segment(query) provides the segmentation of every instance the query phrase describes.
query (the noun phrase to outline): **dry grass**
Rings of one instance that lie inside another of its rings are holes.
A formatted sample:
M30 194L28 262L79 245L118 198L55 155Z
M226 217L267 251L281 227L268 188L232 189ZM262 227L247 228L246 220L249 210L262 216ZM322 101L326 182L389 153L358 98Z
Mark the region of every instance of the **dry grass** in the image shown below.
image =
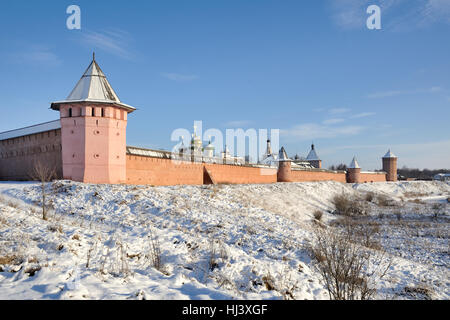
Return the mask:
M262 277L262 281L268 291L271 291L276 289L275 285L275 281L269 271L265 276Z
M315 220L317 221L321 221L323 216L323 212L319 210L316 210L313 214Z
M373 192L368 192L367 194L366 192L365 199L368 202L372 202L375 196Z
M389 198L385 195L382 194L377 196L377 202L378 206L385 207L393 207L397 206L394 200L393 200Z
M341 215L348 216L361 216L369 214L369 208L367 204L359 198L355 196L351 196L344 194L340 194L342 195L337 195L333 197L332 202L336 209L336 213Z
M0 226L2 225L7 226L9 225L7 219L3 217L0 217Z
M408 286L404 288L402 294L406 295L418 300L432 300L432 290L427 285L423 284L420 284L413 287Z
M23 259L15 255L8 255L4 256L0 256L0 265L18 265L22 263L23 261Z
M404 197L409 198L415 198L427 196L427 194L426 193L416 192L405 192L404 195Z
M74 240L80 241L78 240L80 240L80 236L77 234L76 234L71 238Z
M151 266L153 267L164 274L168 274L167 273L165 266L163 262L160 243L157 237L153 235L151 228L149 230L149 250L146 256L150 261Z

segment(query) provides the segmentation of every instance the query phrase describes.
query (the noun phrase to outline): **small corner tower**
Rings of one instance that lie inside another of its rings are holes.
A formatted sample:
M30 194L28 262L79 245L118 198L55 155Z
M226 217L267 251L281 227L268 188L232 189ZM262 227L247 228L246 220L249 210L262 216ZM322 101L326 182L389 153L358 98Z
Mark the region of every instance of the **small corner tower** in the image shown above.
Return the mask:
M392 150L388 150L388 152L383 156L382 160L383 170L387 173L386 178L387 181L396 182L397 180L397 157L390 151Z
M60 112L62 148L63 174L64 179L89 183L109 183L114 184L126 182L126 137L127 115L136 109L121 102L97 63L94 54L92 61L66 100L53 102L51 108Z
M279 151L278 160L277 182L292 182L291 175L291 159L289 159L285 150L283 146Z
M322 162L316 153L314 144L312 144L311 147L311 149L306 159L311 165L312 167L321 169L320 168L322 167Z
M347 169L347 175L346 177L347 183L360 183L361 179L361 169L357 161L356 157L355 156Z

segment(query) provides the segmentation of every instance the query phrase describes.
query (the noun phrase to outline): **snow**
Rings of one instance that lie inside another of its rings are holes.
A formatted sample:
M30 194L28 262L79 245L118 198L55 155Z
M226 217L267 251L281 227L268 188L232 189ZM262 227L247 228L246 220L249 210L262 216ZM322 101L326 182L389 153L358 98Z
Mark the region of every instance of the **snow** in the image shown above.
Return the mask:
M23 128L0 133L0 140L4 140L13 138L20 137L37 133L60 129L61 125L60 120L56 120L54 121L48 122L31 126Z
M319 274L313 266L308 249L314 228L313 213L317 210L324 211L323 224L329 224L337 219L331 200L337 194L389 196L398 206L385 207L370 203L373 212L366 219L380 222L382 232L381 242L394 262L385 279L378 282L378 299L411 299L415 297L403 294L404 288L426 284L431 290L433 299L450 299L448 224L450 184L443 182L411 182L356 184L343 184L336 182L294 183L259 185L229 185L161 187L118 185L94 185L63 181L57 181L47 186L53 208L47 221L42 220L39 205L41 188L35 183L0 182L0 258L16 256L15 261L0 266L0 299L281 299L289 287L295 299L329 299ZM151 253L155 243L159 243L163 267L153 267ZM268 290L264 283L264 278L272 278L276 290ZM435 204L440 204L443 208L436 219L433 215ZM401 225L395 223L400 212L402 216Z

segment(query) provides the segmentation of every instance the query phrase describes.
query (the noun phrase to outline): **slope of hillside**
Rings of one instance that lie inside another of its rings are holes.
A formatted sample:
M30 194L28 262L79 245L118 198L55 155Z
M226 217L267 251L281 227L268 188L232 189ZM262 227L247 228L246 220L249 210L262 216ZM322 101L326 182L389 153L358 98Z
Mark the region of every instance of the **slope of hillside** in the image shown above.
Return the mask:
M180 186L164 187L112 185L92 185L63 181L57 181L48 185L52 210L47 221L42 220L39 207L40 189L36 183L0 183L0 299L280 299L284 298L307 299L329 299L318 272L313 265L308 247L313 237L313 213L318 210L324 211L323 222L328 224L337 219L333 212L332 198L340 193L364 196L368 193L391 196L395 206L381 206L374 202L369 203L372 215L366 218L375 220L382 226L379 240L394 261L384 281L379 281L377 299L402 298L411 299L424 297L408 293L405 288L426 285L432 299L446 299L450 297L448 242L448 225L450 185L436 182L409 182L350 185L332 182L255 185ZM433 213L440 202L439 216ZM413 231L417 233L417 239L410 239ZM399 211L403 218L399 220Z

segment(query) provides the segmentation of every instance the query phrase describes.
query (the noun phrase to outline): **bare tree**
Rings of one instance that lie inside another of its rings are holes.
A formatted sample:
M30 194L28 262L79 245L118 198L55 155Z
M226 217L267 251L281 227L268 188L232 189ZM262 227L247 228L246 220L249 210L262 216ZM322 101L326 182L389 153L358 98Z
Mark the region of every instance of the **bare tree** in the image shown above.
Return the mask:
M39 160L34 162L31 174L32 179L41 182L41 188L42 204L41 202L42 210L42 216L44 220L47 220L47 213L46 200L47 196L46 189L46 183L51 181L52 179L56 178L56 167L49 163L45 163Z
M382 252L368 249L358 244L354 232L350 229L345 229L341 232L334 228L321 229L317 228L315 231L315 240L312 248L312 254L315 261L315 265L322 277L323 282L329 294L330 299L339 300L367 300L372 298L376 292L375 282L383 277L391 265L392 261L383 261L384 255Z

